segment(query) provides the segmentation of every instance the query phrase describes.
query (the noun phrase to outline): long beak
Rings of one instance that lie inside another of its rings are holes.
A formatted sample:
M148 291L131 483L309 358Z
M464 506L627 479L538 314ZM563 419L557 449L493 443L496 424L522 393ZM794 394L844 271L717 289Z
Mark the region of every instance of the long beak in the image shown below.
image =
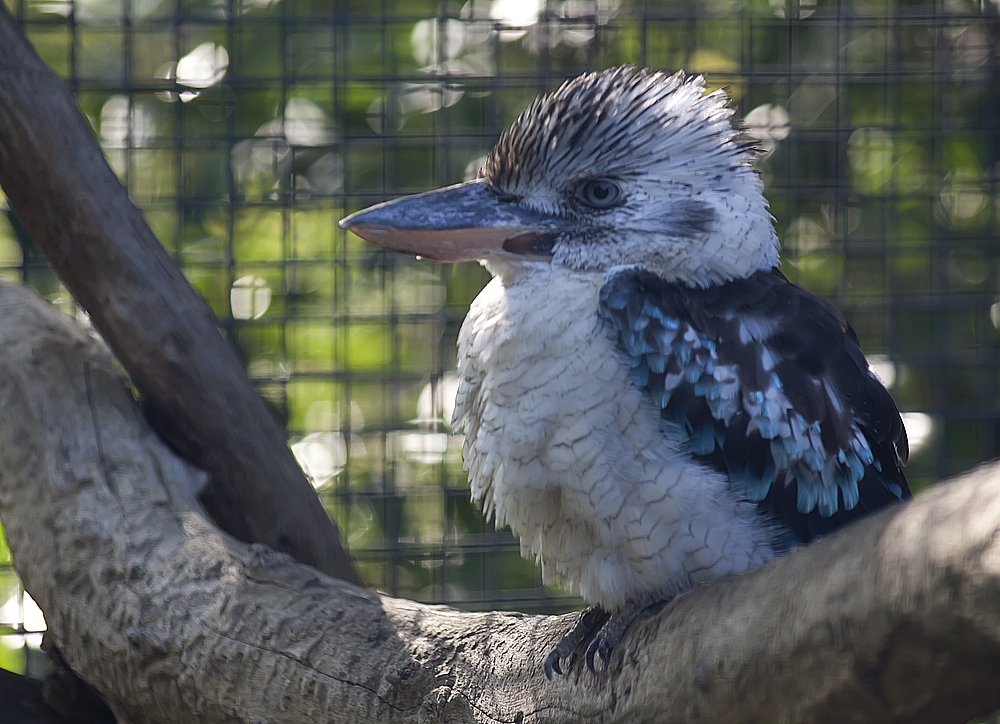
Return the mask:
M382 247L445 262L457 262L499 257L548 258L558 235L570 226L567 220L534 212L523 208L515 202L505 201L487 189L481 179L389 201L352 214L339 222L340 227Z

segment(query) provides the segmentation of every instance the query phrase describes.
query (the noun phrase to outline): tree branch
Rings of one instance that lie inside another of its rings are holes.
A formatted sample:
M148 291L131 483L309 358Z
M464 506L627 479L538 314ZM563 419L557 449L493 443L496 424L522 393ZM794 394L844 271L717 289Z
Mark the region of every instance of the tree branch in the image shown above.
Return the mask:
M152 419L161 421L157 431L188 461L211 474L210 485L204 500L216 522L244 541L265 543L331 575L353 582L360 581L327 515L285 443L285 437L218 329L215 317L155 237L113 173L67 89L37 55L19 31L6 6L0 3L0 182L16 214L70 291L88 313L152 408Z
M760 569L693 590L633 626L604 675L583 672L546 683L539 667L545 652L568 626L570 618L497 613L473 614L381 596L318 573L260 545L245 546L204 519L194 495L204 475L180 461L150 432L106 351L69 321L21 288L0 284L0 510L18 571L45 613L55 644L68 664L103 695L121 721L546 722L597 720L608 722L962 722L1000 706L1000 466L986 466Z

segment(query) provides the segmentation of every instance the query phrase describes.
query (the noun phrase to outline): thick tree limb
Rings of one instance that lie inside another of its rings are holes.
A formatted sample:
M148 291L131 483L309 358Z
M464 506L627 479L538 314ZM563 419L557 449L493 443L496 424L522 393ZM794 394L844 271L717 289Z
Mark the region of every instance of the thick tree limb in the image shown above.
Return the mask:
M286 446L283 433L256 392L226 341L219 334L215 317L159 243L105 161L101 151L67 89L37 55L18 30L6 6L0 3L0 183L20 220L121 361L163 425L159 431L176 451L212 476L206 503L219 524L244 541L265 543L331 575L357 583L357 574L338 540L337 531Z
M693 590L632 629L605 676L582 673L547 683L540 671L542 656L569 624L569 618L494 613L472 614L380 596L324 576L260 545L246 546L216 529L201 513L194 494L204 475L177 459L149 430L104 349L21 287L0 286L0 510L19 573L45 613L52 637L69 666L101 692L122 722L318 721L565 722L583 719L610 722L962 722L1000 706L1000 466L984 467L757 571Z

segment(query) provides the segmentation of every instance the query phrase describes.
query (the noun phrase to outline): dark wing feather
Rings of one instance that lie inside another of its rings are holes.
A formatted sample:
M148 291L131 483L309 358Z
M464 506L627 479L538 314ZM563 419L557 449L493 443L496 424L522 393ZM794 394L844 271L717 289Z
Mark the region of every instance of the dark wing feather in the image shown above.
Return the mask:
M785 529L788 544L808 541L881 506L910 497L901 466L907 456L906 435L897 408L880 382L871 374L854 332L834 307L789 282L776 270L759 272L746 279L704 289L668 283L646 271L626 270L611 277L601 290L600 313L616 329L621 347L630 361L633 380L658 405L666 429L687 439L692 454L728 475L735 488Z

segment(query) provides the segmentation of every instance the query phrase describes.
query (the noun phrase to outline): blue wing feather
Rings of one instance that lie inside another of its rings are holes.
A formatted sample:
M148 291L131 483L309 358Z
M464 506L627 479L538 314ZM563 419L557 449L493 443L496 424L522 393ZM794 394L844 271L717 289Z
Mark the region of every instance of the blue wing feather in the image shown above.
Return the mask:
M650 395L668 429L683 431L692 454L727 474L736 490L785 528L792 541L805 542L878 507L910 496L900 465L907 458L906 434L896 407L881 384L871 375L852 329L831 306L787 281L778 271L768 271L705 290L669 283L643 270L624 270L610 277L601 291L600 313L618 333L620 346L629 361L633 382Z

